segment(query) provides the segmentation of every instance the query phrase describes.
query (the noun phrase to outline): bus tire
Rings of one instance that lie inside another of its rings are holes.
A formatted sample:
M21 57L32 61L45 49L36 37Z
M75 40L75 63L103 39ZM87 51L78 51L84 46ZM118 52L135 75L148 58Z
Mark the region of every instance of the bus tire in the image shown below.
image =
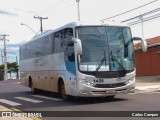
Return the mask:
M65 86L63 80L62 82L61 80L60 84L59 88L60 86L60 91L61 97L65 100L70 100L71 98L71 96L67 95L66 92Z
M116 96L114 95L110 95L112 96L108 96L105 98L110 99L112 99Z
M33 83L32 81L31 86L31 91L33 94L37 94L38 93L38 89L34 88Z

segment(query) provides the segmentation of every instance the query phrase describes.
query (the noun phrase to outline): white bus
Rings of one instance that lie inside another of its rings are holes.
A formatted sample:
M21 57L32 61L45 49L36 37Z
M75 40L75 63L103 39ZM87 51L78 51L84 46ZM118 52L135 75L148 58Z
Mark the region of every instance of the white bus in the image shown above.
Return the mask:
M105 24L100 22L95 24L79 22L73 22L58 28L36 36L30 41L20 46L20 63L21 81L22 85L30 87L33 92L35 92L39 89L56 93L60 93L63 98L67 99L72 96L89 97L97 97L108 96L113 97L118 94L123 94L133 92L135 88L135 61L133 40L141 40L143 44L142 43L142 48L145 52L147 46L145 41L140 38L136 37L132 37L131 31L129 27L124 25L125 24L107 23Z

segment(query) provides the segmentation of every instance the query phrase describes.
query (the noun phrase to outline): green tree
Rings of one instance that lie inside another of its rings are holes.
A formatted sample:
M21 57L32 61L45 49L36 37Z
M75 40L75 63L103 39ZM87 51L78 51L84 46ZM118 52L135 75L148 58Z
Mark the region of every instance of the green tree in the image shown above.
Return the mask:
M16 77L18 78L19 77L18 70L19 72L19 67L17 63L18 62L13 62L12 65L12 72L15 73L16 73Z
M4 65L0 65L0 80L3 80L4 78Z
M9 63L8 61L7 65L8 71L7 71L10 75L10 79L12 79L11 75L13 70L12 63Z
M12 75L11 74L13 73L17 73L16 77L17 76L18 79L18 75L19 67L17 63L18 62L13 62L11 63L7 63L8 71L9 75L10 74L10 79Z

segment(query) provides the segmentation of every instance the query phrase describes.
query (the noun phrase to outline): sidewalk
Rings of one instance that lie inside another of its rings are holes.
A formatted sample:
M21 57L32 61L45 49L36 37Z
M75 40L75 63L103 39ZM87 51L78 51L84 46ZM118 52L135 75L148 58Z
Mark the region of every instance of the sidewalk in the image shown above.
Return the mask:
M152 89L153 90L160 91L160 75L158 76L148 76L140 77L136 77L136 90L151 90Z

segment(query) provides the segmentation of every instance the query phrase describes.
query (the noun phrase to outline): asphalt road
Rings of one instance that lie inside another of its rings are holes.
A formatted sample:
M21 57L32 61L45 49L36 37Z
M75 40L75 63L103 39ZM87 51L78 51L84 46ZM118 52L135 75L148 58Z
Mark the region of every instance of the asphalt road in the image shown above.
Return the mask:
M78 114L80 115L78 116L83 116L84 114L83 110L84 111L152 111L160 111L160 92L150 91L152 92L146 91L148 92L138 92L130 94L123 95L119 95L114 98L110 99L104 98L76 98L70 101L66 101L61 99L58 95L52 93L44 92L40 94L36 95L32 95L30 88L25 87L20 85L19 81L15 80L9 80L7 81L0 81L0 105L4 106L10 109L16 109L24 111L41 111L47 113L44 111L72 111L73 115ZM88 114L92 114L85 117L63 117L59 116L57 117L47 118L45 117L40 119L49 120L76 120L98 120L129 120L127 119L134 120L140 120L144 119L148 120L150 119L154 120L158 120L160 116L160 113L158 117L153 118L147 117L148 118L142 117L98 117L101 115L97 115L97 117L93 117L96 113L92 112L90 113L88 112ZM75 113L75 111L83 111L81 112ZM53 112L52 112L49 114L57 114ZM116 112L112 112L115 113L116 115Z

